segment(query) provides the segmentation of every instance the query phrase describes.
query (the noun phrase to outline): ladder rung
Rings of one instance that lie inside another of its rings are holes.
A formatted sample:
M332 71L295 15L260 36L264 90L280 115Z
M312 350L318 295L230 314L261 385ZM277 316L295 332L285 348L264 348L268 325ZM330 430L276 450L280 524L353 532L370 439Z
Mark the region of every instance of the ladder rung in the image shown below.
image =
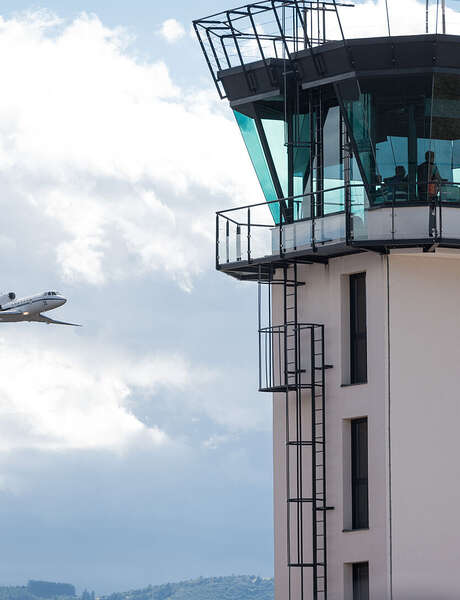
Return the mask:
M324 566L326 565L322 562L319 562L315 563L288 563L288 567L309 567L320 566Z
M299 446L306 445L304 446L309 446L313 445L313 442L311 441L290 441L286 442L286 445Z
M314 499L310 498L291 498L287 500L290 503L312 503Z

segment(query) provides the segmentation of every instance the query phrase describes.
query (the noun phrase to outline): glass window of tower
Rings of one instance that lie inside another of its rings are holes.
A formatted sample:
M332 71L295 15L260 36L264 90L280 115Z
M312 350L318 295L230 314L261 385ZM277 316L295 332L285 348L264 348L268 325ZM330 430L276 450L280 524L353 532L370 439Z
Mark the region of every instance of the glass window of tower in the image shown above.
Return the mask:
M442 201L460 201L460 100L460 79L458 75L436 74L404 78L362 81L359 87L359 99L345 102L354 145L361 170L368 188L371 202L376 205L392 202L416 201L421 202L432 199L440 192ZM430 182L435 183L435 188L427 188Z

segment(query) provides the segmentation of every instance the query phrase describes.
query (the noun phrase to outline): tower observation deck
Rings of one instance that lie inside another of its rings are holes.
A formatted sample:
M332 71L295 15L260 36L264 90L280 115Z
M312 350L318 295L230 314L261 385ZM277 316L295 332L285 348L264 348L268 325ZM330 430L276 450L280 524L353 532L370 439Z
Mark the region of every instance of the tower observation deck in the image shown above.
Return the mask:
M394 517L410 520L402 465L413 472L410 445L404 432L417 412L421 438L414 433L413 445L434 444L433 433L437 419L425 423L414 397L424 406L425 389L447 396L459 383L453 379L454 362L432 367L433 351L421 351L427 336L438 350L446 344L456 348L460 325L453 297L460 292L459 264L460 252L460 35L446 34L444 14L431 21L419 35L349 38L343 26L345 11L354 11L351 4L326 0L263 0L195 21L194 26L218 94L230 104L266 200L216 212L216 268L236 278L259 282L259 389L274 393L275 510L275 576L276 600L460 597L460 586L448 574L438 588L429 587L434 551L426 549L436 537L436 528L420 538L417 527L395 530ZM419 511L442 521L442 504L429 489ZM432 299L445 297L441 322ZM460 484L454 484L449 493L460 500ZM423 495L426 484L414 476L414 484ZM456 422L456 404L448 405L452 418ZM412 562L411 551L419 557L417 565ZM399 464L392 459L397 446ZM439 448L434 455L444 461ZM425 381L421 389L413 382ZM413 331L404 330L410 321ZM439 430L446 426L442 417Z

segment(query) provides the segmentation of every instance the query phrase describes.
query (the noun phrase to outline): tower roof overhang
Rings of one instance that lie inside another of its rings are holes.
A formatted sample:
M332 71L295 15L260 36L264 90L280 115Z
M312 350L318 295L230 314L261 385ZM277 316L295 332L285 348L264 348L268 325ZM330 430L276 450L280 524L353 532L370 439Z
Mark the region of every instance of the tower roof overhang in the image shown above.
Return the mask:
M435 72L460 73L460 36L439 34L425 34L408 36L363 38L329 42L313 48L308 48L291 54L289 59L273 58L230 68L218 72L218 77L232 106L236 106L281 94L284 89L286 78L290 78L294 75L301 88L306 89L341 83L343 90L350 81L349 93L354 94L355 81L370 78L421 75Z

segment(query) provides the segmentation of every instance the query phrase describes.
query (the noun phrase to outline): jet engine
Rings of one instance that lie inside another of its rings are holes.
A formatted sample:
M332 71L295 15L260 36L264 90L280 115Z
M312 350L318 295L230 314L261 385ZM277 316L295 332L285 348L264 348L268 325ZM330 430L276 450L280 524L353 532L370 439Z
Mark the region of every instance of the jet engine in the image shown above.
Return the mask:
M0 307L1 309L2 305L8 303L12 301L16 298L16 294L14 292L10 292L8 293L7 293L0 295Z

